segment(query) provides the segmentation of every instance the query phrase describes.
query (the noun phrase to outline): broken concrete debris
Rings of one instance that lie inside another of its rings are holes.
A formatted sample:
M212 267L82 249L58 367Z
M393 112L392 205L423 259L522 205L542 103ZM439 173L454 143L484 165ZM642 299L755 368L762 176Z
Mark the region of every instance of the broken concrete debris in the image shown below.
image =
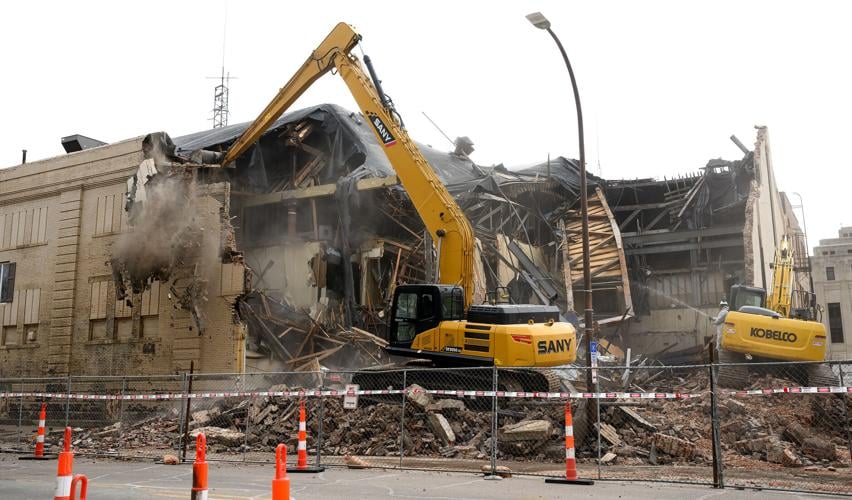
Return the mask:
M236 448L242 446L245 441L245 434L236 430L210 426L199 427L190 432L190 435L194 440L199 434L204 433L206 437L208 445L218 444L228 448Z
M426 410L428 406L432 404L432 395L421 386L416 384L411 384L406 390L406 396L407 400L421 410Z
M308 399L308 446L311 453L316 452L320 410L323 416L322 454L332 456L346 456L349 467L366 467L360 457L412 456L487 460L494 446L491 434L491 412L475 400L450 398L434 399L422 386L412 386L407 390L404 420L401 402L363 397L356 410L343 410L341 399ZM797 395L797 404L790 405L789 395L737 398L722 393L719 398L721 438L724 461L739 467L808 467L812 466L841 467L850 460L842 429L827 430L814 425L815 407L829 412L832 405L843 405L843 399L828 395ZM709 465L711 454L709 401L705 398L685 400L611 401L601 407L601 424L594 423L585 440L575 442L579 461L596 461L598 457L595 429L600 428L601 465L633 465L654 464ZM270 451L280 442L296 446L299 401L294 398L262 397L251 399L230 398L208 401L190 413L191 437L205 431L211 453L238 453L245 450ZM496 449L498 460L547 461L557 464L564 460L563 404L542 404L527 400L509 399L501 401L498 415ZM178 412L173 411L157 416L75 433L75 446L111 451L147 447L170 449L179 441ZM582 435L582 412L576 411L575 436ZM297 387L274 385L271 390L290 390ZM406 425L403 433L396 423L403 419ZM142 414L137 407L132 414Z
M506 466L502 465L498 465L494 467L493 472L498 476L502 478L512 478L512 472L510 468ZM492 467L488 464L481 466L480 471L486 474L492 473Z
M524 420L515 424L509 424L501 428L498 437L500 441L512 443L512 442L523 441L543 442L549 438L553 431L553 424L548 420Z
M442 414L430 412L427 415L427 419L430 428L435 436L437 437L447 446L454 444L456 439L454 431L447 420Z
M654 434L653 445L658 451L665 453L674 457L679 457L688 460L694 456L696 450L694 444L688 441L672 436L664 434L658 432Z

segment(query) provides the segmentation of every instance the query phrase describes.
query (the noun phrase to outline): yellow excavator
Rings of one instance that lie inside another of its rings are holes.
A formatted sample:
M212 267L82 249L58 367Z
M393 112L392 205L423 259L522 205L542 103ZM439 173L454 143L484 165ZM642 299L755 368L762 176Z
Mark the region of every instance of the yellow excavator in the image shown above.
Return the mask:
M793 289L794 258L789 240L785 234L778 246L772 267L773 271L772 286L769 294L766 289L739 285L732 286L729 297L729 309L721 324L719 358L721 362L740 363L751 360L766 361L824 361L826 351L826 329L818 316L819 311L812 293ZM787 367L787 371L801 382L810 385L832 385L836 379L826 365L814 364ZM739 388L748 382L748 366L723 367L719 373L720 385ZM793 307L793 293L799 294L798 307Z
M336 26L248 128L225 153L220 163L226 167L241 155L322 75L334 70L345 82L436 245L438 267L437 284L404 284L395 288L389 319L389 353L426 360L434 366L445 367L495 366L504 367L550 367L572 363L576 358L576 330L570 323L560 321L560 313L555 305L473 304L474 235L469 221L415 144L409 137L392 103L385 95L368 55L363 57L367 72L352 52L362 37L348 24L341 23ZM510 390L555 390L554 379L547 371L525 370L515 371L516 377L502 377L501 385Z

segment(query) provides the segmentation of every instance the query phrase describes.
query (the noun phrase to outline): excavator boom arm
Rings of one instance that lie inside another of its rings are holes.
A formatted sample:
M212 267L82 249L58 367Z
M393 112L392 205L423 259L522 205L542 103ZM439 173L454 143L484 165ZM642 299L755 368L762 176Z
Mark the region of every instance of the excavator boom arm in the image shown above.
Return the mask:
M331 69L336 69L348 87L418 213L438 248L438 283L463 286L465 310L471 304L473 289L474 236L469 221L415 144L388 109L382 103L382 98L358 60L351 51L361 38L348 24L339 23L245 132L226 153L222 164L227 165L246 151L293 103L316 80Z
M777 248L773 268L772 288L767 295L767 308L775 311L784 317L790 317L791 309L792 294L791 285L793 277L793 254L786 234Z
M314 51L300 68L280 90L277 94L249 127L227 151L222 161L222 165L228 165L248 150L275 121L319 78L332 69L334 54L342 52L348 54L361 38L350 26L340 22Z

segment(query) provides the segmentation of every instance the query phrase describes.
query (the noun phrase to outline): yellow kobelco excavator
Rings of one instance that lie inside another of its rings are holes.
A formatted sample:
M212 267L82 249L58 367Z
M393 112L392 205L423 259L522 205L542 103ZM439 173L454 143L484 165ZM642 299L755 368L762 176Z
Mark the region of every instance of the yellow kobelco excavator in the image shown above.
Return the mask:
M818 319L819 312L813 294L806 290L793 290L794 258L788 238L784 236L777 248L773 266L772 287L769 294L762 288L734 285L731 289L729 299L729 309L721 326L720 350L719 357L721 362L743 362L747 360L770 361L821 361L825 359L827 337L825 327ZM815 364L787 367L788 374L795 376L799 371L798 381L811 385L832 385L836 379L827 366ZM748 382L748 367L743 365L734 367L723 367L719 372L720 385L739 388ZM793 307L793 293L799 294L798 308Z
M570 323L561 322L558 308L554 306L503 304L473 305L474 236L470 223L403 127L393 104L386 97L369 58L364 56L367 73L352 52L361 38L348 24L340 23L330 33L242 135L226 152L220 163L227 166L254 144L275 120L322 75L334 70L345 82L436 245L438 260L438 284L404 284L395 288L389 320L389 353L428 360L435 366L551 367L571 363L576 359L576 331ZM526 370L510 371L517 377L501 377L505 388L541 391L555 389L552 376L546 371Z

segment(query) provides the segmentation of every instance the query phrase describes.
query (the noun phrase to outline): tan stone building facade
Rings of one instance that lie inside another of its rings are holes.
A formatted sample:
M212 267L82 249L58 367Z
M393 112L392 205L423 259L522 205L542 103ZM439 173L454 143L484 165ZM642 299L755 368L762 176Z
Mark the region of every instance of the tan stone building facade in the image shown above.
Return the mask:
M839 230L837 238L820 240L820 245L814 248L813 259L813 270L814 286L818 303L823 307L822 318L830 340L829 347L830 358L843 360L852 358L852 227L844 227Z
M234 321L233 298L243 290L234 290L229 280L222 288L222 267L218 257L218 248L199 248L195 269L211 287L205 307L205 330L199 333L187 311L175 306L173 291L155 281L142 293L132 295L132 303L117 301L110 263L113 247L123 238L132 238L124 208L127 178L134 174L143 158L143 136L117 143L0 170L0 273L3 279L2 332L0 339L0 377L37 375L171 373L187 370L193 360L198 371L240 372L243 361L243 331ZM196 214L210 230L218 232L220 204L214 196L205 196L201 213Z

